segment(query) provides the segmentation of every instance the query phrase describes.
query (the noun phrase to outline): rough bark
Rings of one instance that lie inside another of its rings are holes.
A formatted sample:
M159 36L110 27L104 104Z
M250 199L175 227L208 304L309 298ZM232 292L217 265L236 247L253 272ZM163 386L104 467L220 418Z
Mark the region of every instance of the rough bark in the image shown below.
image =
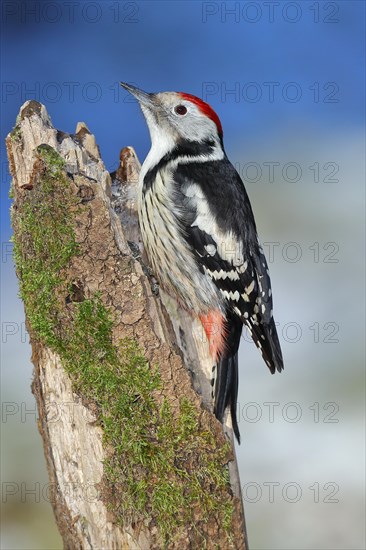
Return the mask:
M227 529L223 529L221 511L215 508L204 519L199 508L193 512L196 523L180 524L174 533L163 536L155 517L118 518L118 499L124 493L115 493L105 478L104 465L107 457L113 456L114 450L105 440L98 402L86 394L67 369L60 355L32 325L25 299L27 324L32 346L32 358L35 368L33 386L39 413L39 425L53 493L52 502L58 526L66 548L124 548L128 549L167 548L226 548L246 549L247 545L239 479L229 420L225 426L225 433L213 414L210 382L211 364L202 326L159 289L146 265L137 222L135 192L140 165L132 147L122 149L118 171L110 175L104 165L94 138L84 123L79 123L73 136L54 129L44 106L32 100L22 105L15 129L6 139L14 197L12 214L15 236L25 258L30 237L21 233L26 203L32 195L36 206L40 206L36 191L46 169L45 162L39 152L39 146L49 146L65 160L64 172L75 207L71 207L78 250L61 273L68 281L69 294L56 297L62 305L59 339L76 311L77 304L99 293L103 304L113 316L112 338L114 345L126 338L137 343L151 367L157 364L162 388L153 392L153 399L160 407L165 400L171 408L173 417L179 422L180 403L184 396L194 408L199 434L211 433L210 449L223 449L228 439L232 448L223 452L222 467L229 466L230 483L218 488L213 484L204 487L214 501L217 492L221 502L231 503L233 512ZM187 475L193 474L201 450L196 448L194 456L184 465ZM25 276L18 259L17 273L21 283Z

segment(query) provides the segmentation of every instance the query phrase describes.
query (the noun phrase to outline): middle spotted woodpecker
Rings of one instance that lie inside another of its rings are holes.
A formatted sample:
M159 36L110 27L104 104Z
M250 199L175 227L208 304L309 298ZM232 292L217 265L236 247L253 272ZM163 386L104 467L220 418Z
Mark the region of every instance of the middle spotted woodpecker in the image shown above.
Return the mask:
M164 289L178 300L184 308L200 319L207 335L211 357L216 368L214 395L214 411L217 418L222 422L225 409L230 406L234 434L240 442L240 437L236 414L238 386L238 350L244 323L272 373L283 370L283 360L272 311L272 295L267 262L259 241L251 205L242 180L228 159L223 146L223 130L217 114L207 103L190 94L177 92L147 93L129 84L121 83L139 102L149 128L152 145L141 170L138 201L139 219L143 242L154 273Z

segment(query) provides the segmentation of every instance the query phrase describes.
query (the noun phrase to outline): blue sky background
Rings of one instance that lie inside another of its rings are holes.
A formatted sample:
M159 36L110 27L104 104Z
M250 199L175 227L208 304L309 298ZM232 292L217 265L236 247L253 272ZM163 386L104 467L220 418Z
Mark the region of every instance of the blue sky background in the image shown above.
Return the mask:
M241 348L240 405L242 444L238 451L251 549L360 549L365 547L363 526L364 402L364 153L364 50L365 43L364 2L260 2L75 2L73 8L66 2L2 2L1 192L2 272L2 401L15 404L13 414L2 416L3 480L17 484L18 493L7 497L4 509L3 548L62 548L46 499L21 496L20 483L45 485L47 478L30 385L32 370L22 307L17 297L17 284L9 254L9 179L4 141L24 100L35 99L45 104L56 128L73 133L78 121L85 121L97 139L106 167L114 170L122 146L133 145L142 161L150 146L148 133L137 105L117 84L120 80L133 83L148 91L178 90L196 94L210 102L222 120L226 151L244 178L267 254L274 252L270 267L274 291L275 311L287 366L283 374L270 377L253 345L243 339ZM269 494L269 484L275 483L273 500ZM265 403L273 403L273 420Z

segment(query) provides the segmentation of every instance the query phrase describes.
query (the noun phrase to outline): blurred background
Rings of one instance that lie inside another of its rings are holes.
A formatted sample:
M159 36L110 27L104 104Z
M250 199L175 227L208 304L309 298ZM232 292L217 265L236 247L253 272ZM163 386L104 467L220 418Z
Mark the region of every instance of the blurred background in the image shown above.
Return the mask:
M22 304L17 297L18 287L11 256L8 189L10 184L3 138L13 127L20 107L28 98L44 102L56 128L73 133L78 121L85 121L96 137L107 169L115 170L121 146L133 145L142 161L150 146L148 133L137 103L117 84L121 79L149 91L185 91L203 97L218 112L223 125L226 151L243 178L255 213L259 232L270 266L275 306L274 311L285 358L285 372L271 376L251 341L244 333L240 354L240 378L239 411L242 445L237 449L250 546L252 550L364 549L364 456L365 446L364 355L364 185L364 47L365 43L364 2L342 1L161 2L145 1L64 2L2 1L1 195L2 393L2 549L57 549L62 547L48 499L47 476L34 399L31 393L32 367Z

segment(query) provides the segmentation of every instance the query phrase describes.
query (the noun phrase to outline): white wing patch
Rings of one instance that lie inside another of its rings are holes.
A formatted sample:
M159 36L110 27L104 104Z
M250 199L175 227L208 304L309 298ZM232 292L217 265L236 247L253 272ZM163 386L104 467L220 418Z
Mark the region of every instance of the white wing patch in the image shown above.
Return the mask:
M247 267L247 262L244 262L243 251L243 245L231 231L227 232L221 231L217 224L215 219L210 210L209 204L203 195L201 189L195 194L195 190L198 186L194 184L189 186L185 194L194 200L195 196L198 200L193 201L193 204L196 209L197 215L190 227L197 227L202 231L209 235L215 241L217 252L222 259L233 266L245 271Z

